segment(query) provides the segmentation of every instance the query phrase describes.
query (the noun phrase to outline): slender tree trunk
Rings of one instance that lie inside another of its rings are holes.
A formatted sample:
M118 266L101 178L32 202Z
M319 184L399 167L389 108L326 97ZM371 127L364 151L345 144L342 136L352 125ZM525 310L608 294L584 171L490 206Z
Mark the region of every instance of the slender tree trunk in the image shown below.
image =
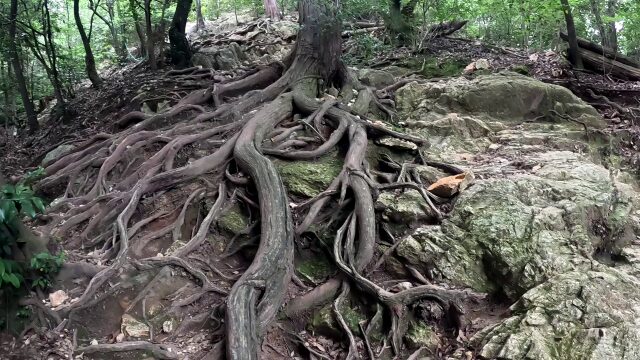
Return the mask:
M198 31L204 29L205 25L205 24L202 12L202 1L200 0L196 0L196 19L197 17L196 31Z
M87 36L82 23L79 10L79 0L74 0L73 5L73 11L75 20L78 30L80 36L82 41L85 52L85 68L88 76L93 86L97 88L101 86L102 81L97 72L94 58L90 43L90 40Z
M560 0L562 7L563 13L565 18L569 40L568 59L571 63L575 67L579 69L583 68L583 65L581 57L578 51L578 44L576 31L574 21L571 10L568 0Z
M169 31L170 49L171 63L178 67L186 67L191 63L192 51L189 43L186 37L185 31L188 15L192 4L192 0L178 0Z
M277 5L276 0L264 0L265 15L268 17L273 19L280 18L280 13Z
M144 4L146 31L146 50L149 64L152 70L157 70L157 63L155 53L155 40L153 34L153 30L151 18L151 0L145 0Z
M140 48L140 57L146 57L147 55L146 50L147 42L145 38L145 35L138 11L137 12L135 0L129 0L128 5L131 13L134 20L134 26L139 40Z
M36 114L28 92L20 60L18 54L16 40L16 22L18 11L18 4L17 0L11 0L9 31L9 50L16 80L16 84L21 97L26 114L30 134L36 132L39 126Z
M608 30L607 35L607 40L609 47L615 51L618 51L618 44L616 24L613 19L616 15L618 5L616 0L608 0L606 12L607 17L610 19L607 25Z
M592 12L594 16L595 27L597 28L600 38L602 46L606 48L610 48L610 45L608 41L608 37L606 29L602 18L600 9L599 4L599 0L590 0L590 4Z

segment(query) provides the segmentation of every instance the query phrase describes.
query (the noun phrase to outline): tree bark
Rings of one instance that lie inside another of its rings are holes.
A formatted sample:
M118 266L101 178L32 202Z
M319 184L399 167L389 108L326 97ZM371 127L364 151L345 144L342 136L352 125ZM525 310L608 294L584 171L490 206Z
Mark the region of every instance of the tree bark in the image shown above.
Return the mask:
M618 49L617 31L615 22L616 21L612 19L615 17L618 5L616 0L608 0L606 10L606 14L609 19L607 26L608 30L606 35L608 47L609 47L615 51L619 50Z
M190 45L186 37L185 31L188 15L192 4L192 0L178 0L169 31L170 51L171 60L172 64L180 68L189 66L190 62L191 62L192 52Z
M571 10L568 0L560 0L567 27L568 41L569 45L568 54L568 59L573 66L579 69L583 68L582 60L580 54L578 50L578 44L576 31L574 21Z
M18 4L17 0L11 0L9 31L9 51L18 89L24 106L27 118L27 122L30 134L36 132L39 126L36 114L28 92L20 60L18 56L16 37L16 23L18 11Z
M279 10L277 4L276 0L264 0L265 15L270 18L274 19L281 18Z
M152 22L151 17L152 17L151 8L151 0L144 0L145 21L146 29L146 51L149 65L152 70L157 70L157 65L155 53L155 40L153 34Z
M142 26L139 14L136 8L135 0L129 0L128 2L129 10L131 13L134 20L134 26L139 40L140 48L140 57L146 57L147 53L146 51L147 41L146 42L143 26Z
M74 17L78 30L80 36L82 41L85 52L85 68L88 76L93 86L97 88L101 87L102 81L96 70L95 59L91 47L90 43L90 39L88 38L81 20L79 9L79 0L74 0L73 5L73 9Z
M196 0L196 19L197 17L196 31L198 31L204 29L205 25L205 24L202 12L202 1L200 0Z

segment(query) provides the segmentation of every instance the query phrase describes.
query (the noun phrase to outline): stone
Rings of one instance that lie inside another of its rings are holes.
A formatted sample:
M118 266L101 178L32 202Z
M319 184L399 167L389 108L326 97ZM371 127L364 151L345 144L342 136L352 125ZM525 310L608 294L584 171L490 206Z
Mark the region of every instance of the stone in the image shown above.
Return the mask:
M70 144L64 144L59 146L47 153L42 162L43 165L46 164L53 162L53 161L58 159L63 155L75 149L75 146Z
M120 343L124 341L125 337L125 336L123 333L119 333L116 337L116 343Z
M176 325L174 320L168 320L163 322L162 327L163 332L168 334L173 332L175 329L175 325Z
M51 305L51 307L55 308L61 305L69 299L69 297L65 291L61 290L58 290L54 292L49 294L49 298Z
M409 141L388 136L385 136L375 140L376 144L399 150L408 151L414 151L418 149L418 146L414 143Z
M314 333L329 337L340 338L343 336L343 332L333 313L333 307L331 304L323 307L313 313L309 326ZM340 312L347 325L352 332L357 333L359 332L359 322L367 319L357 308L349 306L346 301L345 301Z
M460 174L456 175L442 178L438 180L427 188L429 191L434 194L441 197L451 197L468 187L474 181L474 177L472 172L467 172Z
M288 40L294 38L297 34L299 27L297 23L289 21L278 21L271 24L271 29L276 35L284 40Z
M233 235L237 235L246 229L249 225L249 220L246 214L243 213L238 204L234 204L229 210L222 215L218 221L218 225L221 229L226 231Z
M377 209L381 210L384 219L401 224L408 224L418 222L425 222L434 218L432 211L420 193L414 189L410 189L399 193L389 192L383 192L378 198L375 205Z
M358 77L363 84L369 86L376 88L380 88L394 84L396 80L394 76L390 73L382 70L370 69L361 69L358 73Z
M338 155L337 150L313 161L298 161L292 162L280 160L273 161L276 166L285 186L290 193L307 197L313 197L324 191L341 171L343 166L343 159Z
M89 344L94 346L99 344L98 340L97 339L93 339L89 342L91 343Z
M144 338L149 336L150 332L149 326L143 323L127 313L122 316L121 332L132 338Z
M444 172L437 168L425 165L420 165L415 167L416 171L420 177L423 183L429 184L433 184L439 179L443 178L447 176Z
M490 69L490 65L488 60L486 59L479 59L475 61L475 69L478 70L486 70Z
M497 358L510 360L521 359L640 359L640 329L637 324L640 313L640 285L637 280L618 270L604 265L596 264L594 269L585 271L572 271L553 277L546 282L528 291L511 308L512 316L495 325L482 330L471 339L471 343L481 350L479 354L482 358Z
M435 353L439 345L440 341L438 336L426 323L416 321L411 323L408 331L405 336L405 341L407 344L408 348L414 350L423 347L432 353Z
M228 47L229 48L223 48L219 49L215 56L215 68L218 70L231 70L240 66L237 55L232 48Z

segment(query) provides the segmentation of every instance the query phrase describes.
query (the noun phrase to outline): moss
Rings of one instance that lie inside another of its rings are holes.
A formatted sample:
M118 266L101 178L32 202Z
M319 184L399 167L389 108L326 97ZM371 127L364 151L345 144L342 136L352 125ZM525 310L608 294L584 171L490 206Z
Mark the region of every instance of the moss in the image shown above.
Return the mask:
M424 347L434 352L438 347L439 343L439 339L436 333L426 324L422 322L412 322L408 331L405 337L408 346L413 349Z
M236 234L240 233L248 227L248 219L237 204L236 204L226 212L218 221L218 225L222 230L226 231L235 235Z
M312 259L304 260L298 265L296 269L299 273L313 282L319 282L325 279L329 276L335 272L335 268L332 263L327 260L324 256L319 256Z
M461 59L446 59L442 60L435 58L429 58L427 59L414 59L414 66L417 70L422 69L423 62L424 60L424 68L421 73L426 77L431 78L446 77L459 76L469 62Z
M343 336L343 332L334 315L332 305L327 305L314 313L310 323L310 328L315 332L322 335L334 337L339 337ZM358 307L353 307L345 303L340 310L340 313L350 329L353 333L359 333L359 323L367 319Z
M308 197L314 197L326 189L343 168L343 161L336 151L327 155L313 161L300 161L290 162L278 160L275 163L282 178L284 184L288 191L291 193Z
M528 76L529 74L530 76L530 70L528 66L524 65L516 65L510 70L512 71L519 74Z

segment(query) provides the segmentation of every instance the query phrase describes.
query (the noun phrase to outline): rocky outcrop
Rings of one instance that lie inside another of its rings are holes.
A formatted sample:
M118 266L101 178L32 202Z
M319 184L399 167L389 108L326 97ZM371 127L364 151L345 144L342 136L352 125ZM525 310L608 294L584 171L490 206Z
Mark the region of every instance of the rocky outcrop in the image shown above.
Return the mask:
M398 90L396 99L400 112L398 126L430 140L429 154L473 171L475 178L473 185L458 194L449 216L438 225L423 224L403 239L395 252L403 261L423 271L429 277L501 296L514 304L508 318L477 333L471 341L482 357L490 359L634 359L640 357L638 322L640 305L640 246L636 243L640 232L640 196L635 184L600 155L601 140L595 130L606 126L595 110L563 88L546 84L513 73L434 83L411 83ZM408 218L416 200L407 192L394 195L384 208L383 218ZM383 194L381 202L391 195Z

